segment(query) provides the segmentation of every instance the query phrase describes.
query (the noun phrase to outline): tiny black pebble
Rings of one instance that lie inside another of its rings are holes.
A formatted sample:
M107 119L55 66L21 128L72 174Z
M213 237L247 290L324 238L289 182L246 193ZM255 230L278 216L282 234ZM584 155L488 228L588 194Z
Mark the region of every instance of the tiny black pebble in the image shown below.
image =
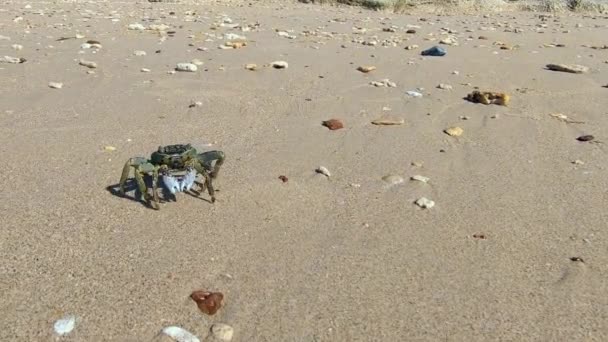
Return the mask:
M584 260L582 258L578 257L571 257L570 260L576 262L583 262L584 264Z
M439 152L443 153L447 152L443 149L440 149Z
M577 139L578 141L585 142L594 140L594 136L592 135L582 135L584 136L579 136Z

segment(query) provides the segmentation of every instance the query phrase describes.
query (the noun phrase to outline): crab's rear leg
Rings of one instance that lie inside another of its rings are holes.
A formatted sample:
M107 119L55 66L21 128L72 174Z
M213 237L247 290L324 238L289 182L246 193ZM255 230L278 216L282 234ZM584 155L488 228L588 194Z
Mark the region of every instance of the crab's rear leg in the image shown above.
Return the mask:
M158 209L157 178L158 178L158 167L150 163L146 158L140 157L135 157L128 160L123 169L120 184L120 193L124 196L124 185L128 177L131 166L134 170L134 176L141 194L141 201L148 202L156 209ZM149 196L144 178L144 174L151 173L153 174L153 196ZM150 203L150 199L153 199L154 203Z
M203 191L207 189L209 194L211 198L211 202L214 203L216 200L215 196L215 192L212 183L212 179L209 173L209 171L198 162L194 162L192 166L196 169L197 173L202 174L205 179L202 190Z
M216 150L214 151L209 151L202 153L198 154L198 159L201 165L210 172L210 177L214 179L217 178L220 169L225 159L225 154L221 151ZM215 161L215 165L212 166L213 161Z

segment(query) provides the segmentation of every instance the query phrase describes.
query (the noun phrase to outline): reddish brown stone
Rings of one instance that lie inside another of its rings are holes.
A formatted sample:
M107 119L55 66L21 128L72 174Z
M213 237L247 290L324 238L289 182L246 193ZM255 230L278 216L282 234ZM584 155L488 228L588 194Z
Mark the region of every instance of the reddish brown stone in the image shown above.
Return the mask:
M201 290L193 291L190 296L197 304L199 309L204 313L208 315L214 315L223 305L223 294L219 292L209 292Z
M332 120L327 120L322 122L322 125L330 129L331 130L336 130L341 129L344 127L342 122L340 120L334 119L330 119Z

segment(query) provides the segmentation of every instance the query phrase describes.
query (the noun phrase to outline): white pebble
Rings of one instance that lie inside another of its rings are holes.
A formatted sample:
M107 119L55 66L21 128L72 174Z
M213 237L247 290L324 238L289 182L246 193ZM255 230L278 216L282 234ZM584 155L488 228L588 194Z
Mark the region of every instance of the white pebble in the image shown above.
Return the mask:
M173 339L178 342L200 342L199 338L198 338L194 335L188 331L180 327L175 326L171 326L163 329L162 332Z
M414 91L407 91L406 94L412 97L421 97L423 96L420 92Z
M19 51L23 49L23 46L19 44L14 44L13 43L12 48L15 50Z
M431 179L429 178L424 176L418 175L416 175L411 177L411 180L418 181L425 183L426 183Z
M2 56L4 57L0 58L0 62L15 64L17 64L21 63L21 59L19 58L8 56Z
M403 183L404 181L403 177L402 177L398 175L389 175L382 177L382 180L392 185L395 185Z
M429 208L429 209L435 206L435 202L431 200L424 197L422 197L415 202L416 204L417 205L422 208Z
M200 66L204 64L204 62L198 59L194 59L190 62L195 65Z
M75 316L68 316L56 321L54 324L54 329L56 333L60 335L64 335L69 333L74 329L75 325L75 320L76 320Z
M288 68L288 63L284 61L275 61L271 63L272 66L277 69L284 69Z
M137 30L141 31L145 30L145 27L141 24L139 23L136 23L128 25L128 29L131 30Z
M56 89L61 89L63 87L63 83L59 82L49 82L48 86L51 88Z
M230 326L226 324L219 323L215 323L211 328L211 331L214 336L218 339L222 341L231 341L233 337L234 329Z
M136 56L146 56L146 52L141 50L137 50L132 53Z
M140 71L143 72L150 72L151 70L147 68L141 68Z
M322 174L328 177L332 176L331 175L329 171L326 167L322 166L319 166L315 171L318 173Z
M176 67L177 72L178 71L189 72L194 72L198 70L197 66L195 64L191 63L178 63Z

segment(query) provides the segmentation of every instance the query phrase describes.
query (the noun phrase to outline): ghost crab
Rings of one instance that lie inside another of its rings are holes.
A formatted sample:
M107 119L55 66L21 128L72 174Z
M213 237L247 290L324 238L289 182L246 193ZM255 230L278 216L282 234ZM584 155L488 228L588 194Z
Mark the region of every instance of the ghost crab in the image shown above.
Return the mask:
M158 150L152 153L150 159L139 157L131 158L125 163L120 181L120 194L124 196L125 192L125 183L132 167L134 171L134 176L141 194L141 200L150 204L155 209L159 210L159 200L157 192L157 183L160 176L166 189L173 194L191 190L198 174L204 177L201 193L207 189L213 204L215 200L215 192L211 180L216 178L225 158L223 151L208 151L200 154L189 144L174 144L176 145L159 146ZM144 179L146 174L152 177L153 194L149 195Z

